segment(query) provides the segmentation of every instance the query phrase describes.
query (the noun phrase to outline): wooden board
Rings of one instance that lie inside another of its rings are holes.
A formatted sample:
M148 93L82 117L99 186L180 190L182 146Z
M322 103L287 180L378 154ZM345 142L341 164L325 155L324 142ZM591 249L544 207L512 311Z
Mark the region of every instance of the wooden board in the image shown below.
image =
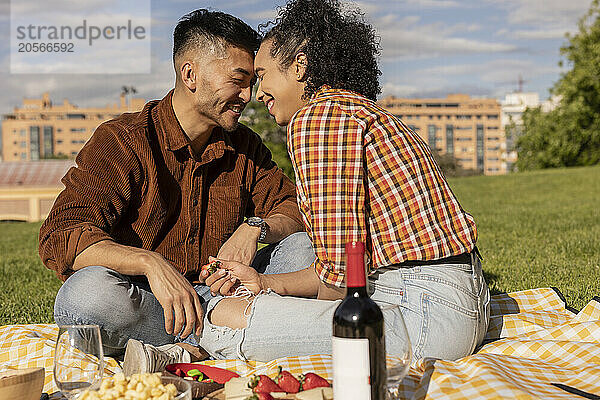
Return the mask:
M206 400L225 400L225 393L224 389L220 389L218 390L213 392L209 394L202 399Z

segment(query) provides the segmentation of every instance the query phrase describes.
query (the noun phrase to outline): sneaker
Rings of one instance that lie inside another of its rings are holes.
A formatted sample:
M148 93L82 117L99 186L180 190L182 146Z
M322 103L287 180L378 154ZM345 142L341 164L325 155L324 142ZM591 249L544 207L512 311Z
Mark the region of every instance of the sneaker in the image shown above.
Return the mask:
M165 370L166 365L174 363L188 363L192 360L190 353L176 344L168 344L160 346L155 346L133 339L129 339L126 347L123 365L123 373L127 376L137 373L146 373L161 372Z

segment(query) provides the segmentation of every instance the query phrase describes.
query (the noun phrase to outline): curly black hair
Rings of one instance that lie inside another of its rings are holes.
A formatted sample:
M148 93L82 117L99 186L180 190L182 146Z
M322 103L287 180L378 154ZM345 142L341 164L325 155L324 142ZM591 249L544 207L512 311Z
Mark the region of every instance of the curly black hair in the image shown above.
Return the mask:
M381 90L378 78L381 74L376 61L380 53L379 40L372 26L365 21L364 14L356 8L341 7L339 0L290 0L286 6L279 9L276 19L260 26L259 30L264 34L263 41L272 40L271 55L278 60L283 70L289 68L299 52L305 53L308 60L307 71L307 84L305 89L304 98L309 98L322 86L326 84L334 88L351 90L375 101ZM270 25L275 25L269 30Z
M187 14L181 17L174 30L173 60L180 54L183 54L190 46L202 44L209 44L218 49L224 48L224 45L233 45L244 49L251 53L255 53L260 45L260 35L248 25L238 18L222 12L204 9L198 9Z

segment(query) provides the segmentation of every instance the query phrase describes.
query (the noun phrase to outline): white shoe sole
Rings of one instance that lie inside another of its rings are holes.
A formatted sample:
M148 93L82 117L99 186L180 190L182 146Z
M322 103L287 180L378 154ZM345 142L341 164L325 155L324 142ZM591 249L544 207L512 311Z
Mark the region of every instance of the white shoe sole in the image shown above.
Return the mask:
M129 339L126 347L123 364L123 371L126 376L131 376L132 374L150 372L148 369L148 360L144 346L142 342L133 339Z

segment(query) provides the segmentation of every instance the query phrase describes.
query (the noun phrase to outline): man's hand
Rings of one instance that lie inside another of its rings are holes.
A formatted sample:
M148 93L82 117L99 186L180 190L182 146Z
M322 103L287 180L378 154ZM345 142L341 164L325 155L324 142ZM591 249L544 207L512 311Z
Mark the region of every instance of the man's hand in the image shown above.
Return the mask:
M231 295L239 285L243 285L253 293L258 294L263 288L261 276L254 268L235 261L227 261L221 260L221 268L209 276L206 271L202 271L200 277L204 280L206 285L210 287L212 293L220 293L223 295ZM211 262L217 259L213 257L208 257Z
M252 227L245 223L242 223L225 243L221 247L217 255L218 260L222 260L235 261L242 264L249 265L252 263L257 250L258 239L260 235L260 227Z
M157 253L149 252L140 256L140 262L145 266L144 270L144 274L147 278L151 288L152 292L162 306L164 313L165 325L165 329L168 334L176 335L185 327L181 335L182 339L186 337L196 328L196 335L201 335L203 324L203 310L198 296L194 289L187 279L160 255Z

